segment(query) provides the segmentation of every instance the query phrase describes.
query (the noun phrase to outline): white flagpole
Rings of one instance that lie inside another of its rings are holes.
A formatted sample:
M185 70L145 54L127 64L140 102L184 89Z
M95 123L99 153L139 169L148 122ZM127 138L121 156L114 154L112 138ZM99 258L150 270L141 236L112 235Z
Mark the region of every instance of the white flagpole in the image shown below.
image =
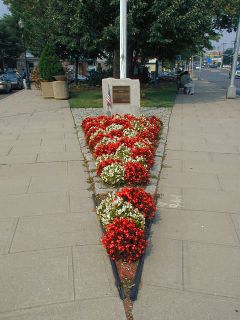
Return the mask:
M120 0L120 79L123 79L127 77L127 0Z

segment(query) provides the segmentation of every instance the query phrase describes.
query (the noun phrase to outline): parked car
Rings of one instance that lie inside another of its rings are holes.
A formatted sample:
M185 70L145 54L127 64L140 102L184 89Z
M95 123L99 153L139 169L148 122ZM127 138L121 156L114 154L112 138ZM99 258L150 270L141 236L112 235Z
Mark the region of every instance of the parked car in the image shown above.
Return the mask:
M236 68L235 78L236 76L236 78L240 78L240 66Z
M0 91L7 93L9 93L11 90L12 89L11 82L9 79L7 79L6 75L2 74L1 76L0 74Z
M77 77L77 81L80 82L85 82L89 80L89 76L85 76L81 74L78 74ZM75 80L75 74L73 73L69 73L67 77L68 77L68 82L73 83Z
M8 72L4 74L9 81L11 82L12 88L13 89L22 89L23 87L23 80L21 76L15 72Z
M216 64L209 64L209 68L217 68L219 66Z
M177 77L177 76L174 72L170 72L164 71L165 72L161 72L158 77L159 80L166 81L176 81Z

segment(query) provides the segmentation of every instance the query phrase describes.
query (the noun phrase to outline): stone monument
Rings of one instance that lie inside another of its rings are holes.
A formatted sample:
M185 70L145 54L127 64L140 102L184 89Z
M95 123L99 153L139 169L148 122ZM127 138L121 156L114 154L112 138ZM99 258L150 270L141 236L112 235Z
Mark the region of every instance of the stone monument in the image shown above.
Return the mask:
M107 78L102 80L103 100L103 106L106 114L111 114L117 114L115 113L124 114L128 113L132 114L137 115L140 113L140 84L139 80L134 80L126 78L127 79L121 79ZM111 101L109 104L109 96Z

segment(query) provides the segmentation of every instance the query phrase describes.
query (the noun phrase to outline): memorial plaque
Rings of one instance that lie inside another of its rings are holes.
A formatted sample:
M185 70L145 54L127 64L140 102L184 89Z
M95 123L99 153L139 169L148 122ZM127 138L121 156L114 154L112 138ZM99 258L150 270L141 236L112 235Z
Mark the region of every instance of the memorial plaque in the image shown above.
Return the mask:
M130 104L130 86L112 86L113 104Z

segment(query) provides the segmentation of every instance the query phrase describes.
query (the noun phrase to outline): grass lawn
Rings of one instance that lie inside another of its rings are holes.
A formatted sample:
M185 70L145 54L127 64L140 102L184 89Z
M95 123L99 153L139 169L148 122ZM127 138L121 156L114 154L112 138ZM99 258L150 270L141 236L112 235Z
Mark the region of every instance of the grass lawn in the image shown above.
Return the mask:
M169 83L163 83L158 86L160 87L153 87L147 88L142 91L141 103L141 107L173 107L175 101L176 93L176 84L171 82L167 82Z
M169 82L167 83L163 83L156 87L148 87L143 89L141 93L141 107L173 107L176 95L176 84ZM86 89L86 88L79 91L76 90L72 91L70 89L70 100L69 100L71 108L100 108L103 106L102 99L102 93L101 88Z

